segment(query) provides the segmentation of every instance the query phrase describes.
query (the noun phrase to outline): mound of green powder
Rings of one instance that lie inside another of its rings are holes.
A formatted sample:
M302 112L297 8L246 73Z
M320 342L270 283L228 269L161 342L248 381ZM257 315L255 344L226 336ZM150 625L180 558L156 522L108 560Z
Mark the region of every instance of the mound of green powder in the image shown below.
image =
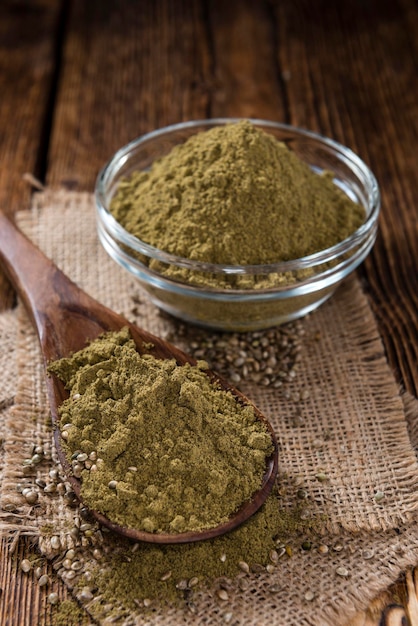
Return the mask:
M173 360L160 360L148 355L139 355L128 329L115 333L106 334L72 356L52 363L48 369L57 375L70 391L70 396L60 408L61 430L65 431L68 458L77 464L93 459L81 472L83 501L91 508L101 511L110 519L118 524L154 533L196 531L213 527L227 520L261 485L267 458L272 452L271 437L250 406L239 405L232 394L216 387L200 367L188 365L180 366Z
M341 241L354 232L364 221L365 213L363 208L352 201L334 184L330 173L317 174L284 144L247 121L212 128L195 135L153 164L150 170L137 172L121 182L110 208L112 214L127 230L145 242L172 254L194 260L219 264L267 264L296 259L327 248ZM157 268L170 276L175 268Z

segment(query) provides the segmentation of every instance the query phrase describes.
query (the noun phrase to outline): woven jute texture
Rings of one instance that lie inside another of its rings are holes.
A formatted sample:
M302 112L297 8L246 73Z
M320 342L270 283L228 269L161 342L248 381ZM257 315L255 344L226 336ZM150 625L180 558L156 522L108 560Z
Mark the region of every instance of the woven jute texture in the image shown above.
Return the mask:
M127 608L122 594L117 601L97 595L92 599L83 590L97 564L93 554L94 538L81 545L72 530L78 509L67 507L61 495L40 493L36 507L26 504L16 488L18 482L50 481L50 470L56 466L42 364L37 339L23 308L0 319L2 394L0 399L3 473L1 491L2 527L11 534L20 526L37 539L40 552L55 561L58 574L85 606L85 610L101 624L112 623L115 608L122 619L116 623L145 625L204 624L254 624L342 625L409 566L418 562L418 521L417 402L413 398L402 396L387 364L375 321L357 278L348 280L324 306L300 322L303 333L297 372L284 389L241 381L240 387L270 419L276 431L280 449L279 487L282 507L291 511L303 491L306 517L315 521L315 536L310 535L310 550L302 549L296 538L293 551L283 555L271 572L260 571L247 575L248 588L244 593L234 581L228 581L228 600L221 600L210 585L195 592L192 606L164 606L154 603L149 607ZM177 321L161 314L140 290L139 285L102 250L96 234L93 196L87 194L62 191L35 193L32 210L18 215L19 226L64 272L92 296L157 335L177 339L181 348L188 351L188 337ZM115 547L120 540L105 534L101 548L100 569L111 570ZM22 462L33 453L33 445L43 446L48 453L32 475L23 475ZM62 554L74 547L83 565L83 574L69 573L62 565ZM297 406L299 419L295 419L295 397L301 398L301 390L307 391Z

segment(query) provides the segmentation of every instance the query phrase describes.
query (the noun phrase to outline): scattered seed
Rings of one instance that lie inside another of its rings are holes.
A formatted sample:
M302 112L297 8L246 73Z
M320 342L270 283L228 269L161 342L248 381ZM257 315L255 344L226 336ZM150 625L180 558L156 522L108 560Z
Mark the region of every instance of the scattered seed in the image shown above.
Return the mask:
M374 551L369 549L365 549L364 551L363 549L362 555L365 560L369 560L373 558L374 556Z
M329 547L327 545L323 544L322 544L318 546L318 552L321 554L327 554L329 551Z
M251 572L256 573L261 573L265 571L265 567L262 565L258 563L255 563L251 565Z
M320 482L324 482L328 480L328 476L324 473L322 472L320 472L316 474L316 479Z
M347 578L349 576L349 572L348 569L343 566L341 566L336 569L336 574L341 577Z
M143 600L143 604L145 608L149 607L152 603L152 600L148 598L146 598Z
M111 489L116 489L117 487L117 481L115 480L111 480L108 484L108 488Z
M45 574L41 576L40 577L38 581L38 585L42 587L42 586L46 586L49 584L50 580L48 575Z
M172 338L178 343L183 343L183 347L197 359L206 358L210 368L215 370L237 384L243 380L266 386L272 385L276 388L280 388L282 384L295 377L296 373L294 368L298 360L303 332L302 322L293 322L285 326L263 331L253 331L245 333L227 333L215 332L209 335L200 329L187 327L183 325L177 326ZM298 402L309 398L309 390L305 389L294 397L294 401Z
M51 547L53 550L57 550L61 548L61 544L60 537L55 535L56 536L52 536L51 539L50 544L51 542Z
M25 494L24 495L25 499L28 504L35 504L38 500L38 494L36 491L30 490Z
M66 492L63 496L64 501L67 505L71 507L75 507L77 503L77 497L74 491L71 490Z
M315 597L315 595L313 591L309 590L304 594L305 601L311 602Z
M250 568L248 564L244 561L240 561L238 564L239 567L243 572L248 573L250 572Z
M189 580L188 585L188 587L191 588L195 586L199 583L199 578L197 577L193 577Z
M27 573L31 570L32 566L30 561L27 559L23 559L21 562L20 566L23 572Z
M162 575L160 579L162 581L166 581L170 579L172 575L172 572L170 571L168 571Z
M217 591L217 595L219 599L223 601L227 601L229 598L229 596L226 590L224 589L220 589Z
M382 501L385 497L385 494L381 491L377 491L374 496L374 500L377 502L378 502Z
M66 491L65 486L63 483L58 483L56 486L56 490L58 493L58 494L62 496L65 495Z
M52 479L50 480L58 481L59 477L59 473L57 469L51 469L49 472L49 477Z
M278 546L278 551L277 549L279 559L286 553L286 549L285 546Z
M275 550L271 550L269 556L270 559L272 563L277 563L279 559L279 553Z
M57 593L55 592L53 592L49 594L48 598L48 602L52 605L57 605L59 601L59 597Z
M72 468L72 472L73 474L76 478L80 478L82 474L84 467L78 463L75 463Z
M15 504L11 502L12 503L7 503L3 505L2 509L5 511L12 513L13 513L17 512L17 508Z
M83 587L80 593L79 598L82 602L88 602L92 600L93 598L93 594L90 588L88 587Z

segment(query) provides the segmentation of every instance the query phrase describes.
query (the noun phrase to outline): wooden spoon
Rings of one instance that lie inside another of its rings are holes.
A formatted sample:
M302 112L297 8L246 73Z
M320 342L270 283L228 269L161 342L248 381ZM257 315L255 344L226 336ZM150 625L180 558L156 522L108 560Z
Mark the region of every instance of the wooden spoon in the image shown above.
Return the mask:
M160 359L175 359L179 365L187 363L196 364L195 360L172 345L131 324L125 319L90 297L57 268L4 214L0 212L0 261L25 305L38 334L45 367L52 361L68 356L81 349L104 332L115 331L128 326L140 353L149 353ZM235 528L256 512L265 501L274 483L278 467L278 448L274 432L270 424L258 409L254 407L257 418L265 424L271 436L275 451L266 461L266 469L260 489L225 523L199 532L187 532L176 534L150 533L116 524L99 512L90 509L91 515L104 526L133 540L164 544L193 542L218 536ZM81 481L71 474L71 467L61 446L58 409L61 404L69 395L62 382L54 375L46 375L46 384L54 431L55 444L62 467L78 498L82 501L80 494ZM243 404L252 404L245 396L209 370L208 376L234 395L237 401Z

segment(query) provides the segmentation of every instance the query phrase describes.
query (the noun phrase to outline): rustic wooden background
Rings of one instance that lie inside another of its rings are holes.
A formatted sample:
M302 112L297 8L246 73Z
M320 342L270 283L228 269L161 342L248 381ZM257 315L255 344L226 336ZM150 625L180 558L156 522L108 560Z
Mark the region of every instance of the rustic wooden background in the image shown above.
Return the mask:
M148 0L0 0L0 207L12 212L29 206L31 190L23 175L28 172L49 186L92 191L98 170L118 147L144 132L182 120L221 116L257 117L280 121L317 131L349 146L371 166L381 184L382 210L378 240L361 273L377 319L391 367L401 387L417 397L418 307L418 158L418 4L416 0ZM17 544L15 558L10 558L3 540L0 561L0 624L7 626L46 626L54 623L45 595L30 578L20 574L17 560L24 546ZM416 572L408 572L395 586L380 597L351 626L418 624ZM0 309L13 306L14 295L4 278L0 276ZM66 596L65 588L53 583L61 598Z

